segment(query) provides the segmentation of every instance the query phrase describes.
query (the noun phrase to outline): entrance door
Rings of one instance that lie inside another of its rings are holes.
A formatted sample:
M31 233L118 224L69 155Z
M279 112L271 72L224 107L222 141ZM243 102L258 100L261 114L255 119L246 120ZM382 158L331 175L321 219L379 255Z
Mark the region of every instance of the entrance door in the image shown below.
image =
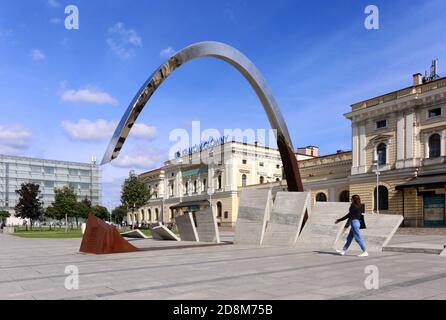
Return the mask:
M423 198L424 198L424 226L445 226L445 195L433 195L425 194Z

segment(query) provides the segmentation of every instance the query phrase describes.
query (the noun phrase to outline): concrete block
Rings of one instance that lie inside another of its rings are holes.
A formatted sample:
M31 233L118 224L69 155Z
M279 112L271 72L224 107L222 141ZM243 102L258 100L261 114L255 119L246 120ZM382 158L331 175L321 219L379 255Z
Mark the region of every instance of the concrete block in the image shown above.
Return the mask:
M154 239L161 240L180 241L180 238L174 233L165 226L160 224L158 224L158 225L152 228L152 236Z
M262 243L266 226L267 220L269 216L271 205L271 191L267 188L262 190L242 190L241 194L237 220L235 230L234 244L262 245Z
M176 217L175 220L180 236L181 241L190 241L199 242L199 239L195 223L191 213L186 213L186 214Z
M440 256L445 257L446 257L446 245L445 248L440 255Z
M15 227L4 227L3 229L3 233L6 234L14 234L15 232Z
M202 211L195 212L195 216L197 224L197 231L200 242L211 242L220 243L220 239L217 221L216 217L211 207L207 209Z
M159 233L155 232L155 233L153 232L154 228L161 226L161 223L159 222L155 222L157 223L153 223L150 225L150 229L152 232L152 238L156 240L166 240L162 238Z
M305 249L333 249L343 230L346 223L345 221L335 225L336 220L346 215L349 211L350 203L332 202L317 202L313 207L310 215L300 235L297 239L296 244L297 247Z
M383 248L388 244L400 226L404 219L402 215L376 214L367 214L364 216L367 229L361 230L361 234L367 246L367 250L371 252L381 252ZM336 248L340 250L344 244L350 228L344 230L340 238L336 244ZM354 240L350 248L350 249L357 250L361 250Z
M311 213L311 193L307 192L278 192L275 199L269 221L268 222L262 245L281 246L290 246L294 245L298 237L304 221L306 211L310 217Z
M121 236L128 238L144 239L148 239L148 237L143 233L140 230L136 229L134 230L132 230L122 233L121 232Z

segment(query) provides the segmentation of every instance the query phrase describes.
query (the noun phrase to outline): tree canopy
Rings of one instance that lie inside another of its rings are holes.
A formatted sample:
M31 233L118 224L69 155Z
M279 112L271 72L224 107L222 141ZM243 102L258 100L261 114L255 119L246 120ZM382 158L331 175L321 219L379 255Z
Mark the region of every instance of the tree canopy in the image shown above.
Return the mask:
M151 197L150 191L145 183L140 180L135 174L131 174L124 182L121 193L121 203L125 206L133 211L135 209L143 206L147 204Z
M42 219L43 213L43 204L40 198L40 186L36 184L30 183L23 183L20 189L15 191L19 195L19 200L15 208L16 216L23 219L29 219L32 227L34 221Z

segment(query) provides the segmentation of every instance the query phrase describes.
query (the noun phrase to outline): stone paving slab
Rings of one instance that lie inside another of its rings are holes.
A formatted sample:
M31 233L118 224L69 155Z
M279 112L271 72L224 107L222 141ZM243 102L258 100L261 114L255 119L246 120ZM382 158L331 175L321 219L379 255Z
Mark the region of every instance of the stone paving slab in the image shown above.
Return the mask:
M106 256L85 255L77 253L81 239L26 239L0 234L0 274L7 272L14 276L0 278L0 299L133 299L250 299L374 299L380 297L410 299L420 298L437 299L446 296L446 270L444 266L444 258L432 255L395 253L391 252L372 253L370 257L361 259L353 255L343 257L335 255L329 251L302 251L287 247L261 247L228 245L213 247L199 247L159 251L155 256L152 252L139 252ZM369 264L379 267L381 283L380 289L371 291L364 288L365 269ZM67 264L79 267L79 290L65 290L65 268ZM160 243L160 241L148 239L134 242Z

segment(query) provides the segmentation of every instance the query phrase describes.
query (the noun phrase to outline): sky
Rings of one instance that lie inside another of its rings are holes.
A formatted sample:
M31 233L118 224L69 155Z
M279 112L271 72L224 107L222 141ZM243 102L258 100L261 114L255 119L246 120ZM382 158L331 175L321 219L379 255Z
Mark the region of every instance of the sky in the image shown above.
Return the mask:
M393 1L329 0L300 1L296 0L235 0L231 1L197 0L186 1L138 0L0 0L0 153L71 161L90 162L94 156L100 162L117 124L137 91L151 73L175 52L192 43L209 40L224 42L238 49L250 58L266 78L285 118L295 147L310 145L319 146L322 155L351 149L351 124L344 116L350 109L351 104L411 85L412 74L428 70L432 59L438 58L442 76L442 62L446 60L444 13L446 9L445 0L397 0ZM174 143L168 138L173 129L190 130L192 121L200 121L201 129L269 129L269 123L255 94L243 77L230 65L211 57L192 61L178 69L156 92L140 116L118 159L102 167L103 187L103 204L109 207L118 205L121 184L131 169L140 172L157 168L168 159L168 152ZM369 30L364 27L365 9L371 3L379 8L379 29ZM79 29L66 29L67 5L75 5L79 12Z

